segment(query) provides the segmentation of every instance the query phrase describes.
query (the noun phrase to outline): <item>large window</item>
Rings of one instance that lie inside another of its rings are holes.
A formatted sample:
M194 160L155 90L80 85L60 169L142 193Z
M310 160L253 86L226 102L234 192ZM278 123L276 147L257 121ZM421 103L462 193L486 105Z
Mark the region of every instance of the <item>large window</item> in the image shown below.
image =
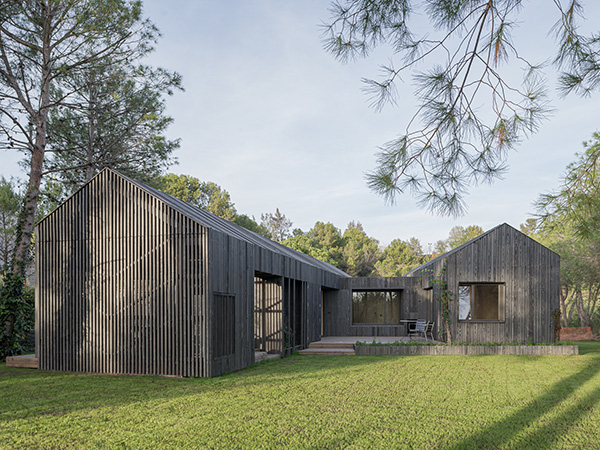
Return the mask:
M504 284L459 284L459 320L464 321L504 321Z
M372 324L391 325L400 323L400 303L401 291L353 291L353 301L352 306L353 324Z

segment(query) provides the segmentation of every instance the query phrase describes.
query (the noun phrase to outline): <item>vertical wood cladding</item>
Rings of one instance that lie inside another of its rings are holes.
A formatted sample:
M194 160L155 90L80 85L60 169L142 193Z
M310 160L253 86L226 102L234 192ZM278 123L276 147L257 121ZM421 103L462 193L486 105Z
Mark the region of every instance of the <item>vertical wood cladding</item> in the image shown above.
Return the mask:
M469 343L502 342L554 342L554 337L552 312L559 307L560 283L560 259L558 255L508 225L502 224L469 243L425 265L424 270L439 274L445 261L447 265L446 278L449 290L454 294L454 301L450 302L451 331L454 341ZM458 285L470 283L498 283L504 286L504 302L503 320L493 321L458 321ZM437 303L433 301L435 308L435 316L439 326L441 320ZM420 276L423 270L408 274L412 276Z
M323 307L324 323L324 336L403 336L407 335L406 323L395 325L353 324L352 311L352 290L358 290L387 291L392 290L400 292L400 320L428 319L431 315L431 299L427 292L422 289L419 278L396 277L392 278L348 278L341 281L340 290L324 292L324 303Z
M254 362L255 338L255 274L263 274L271 280L282 280L267 299L269 326L266 349L280 352L304 346L320 337L320 309L321 287L336 288L344 274L333 267L287 248L174 198L105 169L38 225L36 231L36 351L41 369L109 373L150 374L188 376L212 376L246 367Z
M208 374L206 351L210 344L207 338L208 295L206 282L208 238L206 229L115 174L107 171L103 173L53 213L50 220L42 221L37 229L38 301L38 329L39 363L41 369L90 372L204 376Z

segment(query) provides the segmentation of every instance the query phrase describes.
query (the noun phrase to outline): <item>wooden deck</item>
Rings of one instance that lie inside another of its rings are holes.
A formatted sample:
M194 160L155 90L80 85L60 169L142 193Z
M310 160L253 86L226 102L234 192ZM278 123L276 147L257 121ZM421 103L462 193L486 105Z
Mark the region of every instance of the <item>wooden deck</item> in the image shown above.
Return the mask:
M301 350L299 353L307 355L355 355L355 344L358 342L367 343L371 343L375 342L383 344L390 344L396 342L408 343L410 340L415 341L426 341L421 337L393 336L329 336L327 337L322 337L320 341L310 343L307 349Z
M31 354L27 355L10 356L6 358L6 366L8 367L29 368L34 369L38 369L38 358L34 355Z

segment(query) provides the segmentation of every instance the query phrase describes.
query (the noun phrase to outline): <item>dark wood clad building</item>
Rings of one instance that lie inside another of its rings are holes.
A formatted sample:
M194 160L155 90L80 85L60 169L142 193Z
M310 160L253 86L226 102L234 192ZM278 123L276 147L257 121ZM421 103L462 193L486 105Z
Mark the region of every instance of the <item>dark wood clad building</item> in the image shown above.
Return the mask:
M104 170L36 226L36 351L41 369L67 371L188 376L213 376L254 364L256 350L285 355L325 336L404 336L409 323L422 318L436 323L434 334L439 333L441 322L439 305L431 281L446 264L445 278L455 300L451 302L451 327L454 340L467 343L500 342L552 342L554 338L552 314L559 304L559 256L505 223L400 278L353 278L330 265L272 241L182 201L109 170Z
M559 308L560 286L560 259L557 254L507 224L503 224L415 269L402 278L350 278L341 280L340 289L324 297L323 310L323 331L325 336L406 336L408 324L419 318L435 322L434 335L441 338L442 321L439 302L435 300L440 290L431 281L440 276L445 263L444 279L453 298L450 304L450 321L451 333L455 341L466 343L510 342L519 343L554 343L553 311Z
M38 224L36 234L36 349L40 369L110 373L212 376L246 367L254 362L255 349L283 354L304 347L321 337L321 298L323 289L338 289L340 280L349 276L330 265L290 249L182 201L109 170L104 170L62 205Z
M450 303L450 325L454 341L468 343L502 342L525 343L550 343L555 341L553 312L559 308L560 290L560 257L554 252L507 224L502 224L493 229L410 272L405 276L420 279L424 288L431 289L431 279L439 275L445 263L446 267L444 278L454 299ZM442 325L438 302L434 302L433 317L438 329Z

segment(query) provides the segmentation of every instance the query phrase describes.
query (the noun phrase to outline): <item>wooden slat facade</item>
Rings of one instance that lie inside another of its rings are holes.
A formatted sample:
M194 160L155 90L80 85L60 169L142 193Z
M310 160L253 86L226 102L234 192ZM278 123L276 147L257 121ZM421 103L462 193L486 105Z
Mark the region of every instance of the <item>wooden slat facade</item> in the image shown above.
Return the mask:
M286 355L326 336L405 336L407 320L424 319L436 321L435 334L440 330L441 317L430 281L447 261L446 281L456 298L460 283L501 283L504 296L502 321L458 321L458 301L451 302L451 323L453 340L466 343L503 342L552 342L554 338L552 312L559 307L559 256L505 224L399 278L352 278L330 265L297 252L112 171L104 170L36 227L36 351L41 369L49 370L185 376L213 376L252 365L257 350ZM352 291L394 290L400 293L400 325L353 324Z
M283 353L304 347L320 337L321 288L339 288L340 278L348 277L332 266L299 253L109 170L104 170L66 202L37 225L36 233L36 351L41 369L49 370L187 376L212 376L246 367L254 362L255 340L256 294L260 289L267 306L268 329L258 329L267 333L265 347L267 351Z
M431 317L433 305L428 291L423 289L419 279L403 277L383 278L376 278L356 277L341 280L340 290L331 290L324 293L323 307L324 321L323 336L407 336L407 322L397 325L353 324L352 291L400 291L400 320L414 320L422 318Z
M445 260L447 265L445 277L449 290L454 294L454 300L450 302L451 333L454 341L468 343L529 343L554 343L553 311L559 308L560 284L560 259L558 255L519 231L506 224L502 224L481 236L409 273L408 277L419 278L425 273L439 275ZM504 290L503 320L495 321L460 321L458 309L458 284L496 283L502 285ZM436 331L441 326L441 319L438 302L433 301L434 310L431 319L436 321ZM426 275L422 280L423 285L427 286L432 277Z

